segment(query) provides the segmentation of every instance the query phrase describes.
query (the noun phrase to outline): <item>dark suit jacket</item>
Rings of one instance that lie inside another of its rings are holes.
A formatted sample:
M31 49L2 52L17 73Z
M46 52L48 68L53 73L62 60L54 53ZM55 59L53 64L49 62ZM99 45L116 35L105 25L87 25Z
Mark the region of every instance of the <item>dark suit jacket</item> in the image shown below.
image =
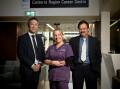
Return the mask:
M98 72L100 67L101 60L101 56L100 43L99 42L96 38L89 36L88 39L88 48L89 52L88 50L89 54L88 52L89 56L91 69L96 72ZM79 51L80 43L80 36L75 37L71 38L69 42L73 50L74 55L73 60L73 65L74 65L73 69L75 69L75 65L78 64Z
M17 53L20 60L21 69L21 73L22 72L28 69L32 71L31 67L32 65L33 63L34 65L35 57L32 45L30 38L28 33L27 33L23 35L18 38L17 49ZM39 59L38 57L39 61L43 62L43 61L45 57L45 55L43 43L41 37L41 35L36 35L36 37L38 49Z

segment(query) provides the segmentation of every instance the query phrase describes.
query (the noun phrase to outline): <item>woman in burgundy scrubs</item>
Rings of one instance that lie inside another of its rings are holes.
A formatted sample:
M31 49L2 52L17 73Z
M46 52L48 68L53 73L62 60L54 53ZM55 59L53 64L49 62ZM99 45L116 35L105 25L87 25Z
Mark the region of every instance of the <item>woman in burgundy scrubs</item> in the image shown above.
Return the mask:
M73 55L72 49L70 45L66 43L64 43L63 34L61 31L62 30L57 30L59 29L55 30L54 29L53 34L54 44L50 46L49 47L46 53L46 58L45 63L49 65L49 77L50 85L50 89L68 89L68 85L70 77L70 61L72 60L71 58Z

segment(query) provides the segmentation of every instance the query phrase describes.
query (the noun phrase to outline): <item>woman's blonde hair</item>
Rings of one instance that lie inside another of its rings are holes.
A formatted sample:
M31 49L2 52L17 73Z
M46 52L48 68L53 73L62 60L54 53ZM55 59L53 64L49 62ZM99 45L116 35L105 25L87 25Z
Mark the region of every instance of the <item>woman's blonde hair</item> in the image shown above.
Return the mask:
M63 36L64 35L62 30L58 29L54 29L56 30L53 30L53 36L55 32L55 31L59 31L62 35Z

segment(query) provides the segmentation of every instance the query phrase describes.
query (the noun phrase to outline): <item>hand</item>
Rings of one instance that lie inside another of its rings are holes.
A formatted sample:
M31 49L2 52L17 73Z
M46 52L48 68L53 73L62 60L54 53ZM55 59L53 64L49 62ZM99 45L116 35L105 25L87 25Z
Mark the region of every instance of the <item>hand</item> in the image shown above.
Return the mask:
M56 66L60 66L60 65L59 61L51 61L51 65Z
M40 68L40 64L34 64L30 67L32 68L34 72L38 72Z
M41 65L39 64L35 64L36 69L40 69Z
M65 66L64 65L67 63L64 61L59 61L61 65Z
M52 63L50 63L54 66L58 66L59 67L60 66L64 66L65 62L64 64L64 61L52 61Z

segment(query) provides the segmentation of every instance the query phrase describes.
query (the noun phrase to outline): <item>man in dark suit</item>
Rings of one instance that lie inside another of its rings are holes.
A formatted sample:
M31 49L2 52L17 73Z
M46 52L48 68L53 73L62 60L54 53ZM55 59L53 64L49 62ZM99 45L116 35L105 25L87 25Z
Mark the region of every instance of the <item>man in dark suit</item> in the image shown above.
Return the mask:
M79 22L78 27L80 34L79 36L71 38L69 43L70 43L71 46L73 50L74 55L73 62L73 66L71 68L72 72L73 84L73 89L83 89L83 84L85 79L86 87L86 89L97 89L97 75L100 71L101 57L100 45L99 41L95 38L89 35L89 26L88 22L87 22L83 20Z
M37 30L38 30L39 22L37 18L33 17L28 20L28 28L29 28L27 33L22 35L23 36L18 37L17 49L19 60L20 58L20 67L21 83L21 88L24 89L37 89L39 78L40 73L41 69L41 64L43 61L45 57L45 55L43 43L41 37L41 35L36 34Z

